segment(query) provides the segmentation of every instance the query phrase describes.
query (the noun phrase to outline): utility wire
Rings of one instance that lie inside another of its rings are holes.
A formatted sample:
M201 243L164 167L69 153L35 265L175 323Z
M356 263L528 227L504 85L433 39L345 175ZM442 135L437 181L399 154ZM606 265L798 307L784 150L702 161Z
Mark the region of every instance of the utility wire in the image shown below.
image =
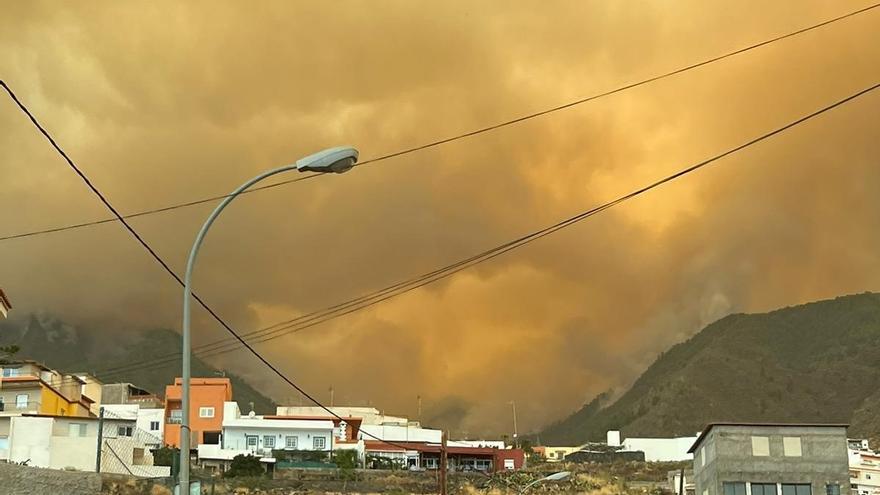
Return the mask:
M266 342L360 310L450 276L455 273L491 259L580 222L601 212L706 166L794 127L872 91L876 90L880 84L876 84L764 134L615 199L572 216L554 224L464 259L447 266L387 287L344 303L337 304L324 309L245 334L253 344ZM146 361L107 369L105 377L128 373L134 370L165 366L174 363L179 359L180 352ZM233 339L226 339L201 346L196 354L201 358L223 354L237 350L240 345Z
M86 185L111 212L124 227L167 273L178 282L181 287L185 286L184 282L126 220L97 188L85 174L56 142L36 118L18 98L5 81L0 80L0 84L13 100L19 108L52 146L64 159L70 167L83 181ZM345 420L321 403L283 373L259 353L193 291L191 295L207 312L256 357L279 377L309 400L340 421ZM406 448L394 443L364 432L369 436L386 444Z
M495 124L380 156L360 162L355 166L362 166L417 152L492 131L576 106L686 72L801 34L814 30L839 21L867 12L880 6L879 2L866 7L757 43L744 47L695 63L610 90ZM26 232L0 236L0 241L17 239L65 231L119 221L115 216L104 219ZM146 210L123 216L126 219L170 211L218 201L228 197L228 195L219 195L211 197ZM322 174L314 174L269 184L251 189L244 193L249 193L273 188L317 177Z

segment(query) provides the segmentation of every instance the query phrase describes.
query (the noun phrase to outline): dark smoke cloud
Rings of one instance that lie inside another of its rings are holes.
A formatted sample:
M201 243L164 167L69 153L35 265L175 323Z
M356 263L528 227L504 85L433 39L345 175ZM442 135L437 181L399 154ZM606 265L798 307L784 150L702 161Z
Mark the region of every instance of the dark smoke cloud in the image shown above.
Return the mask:
M126 213L228 191L259 171L328 146L351 142L368 158L554 105L744 46L864 6L863 2L742 2L722 8L705 2L621 4L580 2L439 2L261 2L246 8L235 2L92 3L17 2L6 5L0 23L0 72L108 196ZM880 215L873 206L880 191L879 96L870 95L674 184L530 246L395 300L261 347L269 358L310 390L337 389L337 401L376 405L387 411L416 416L416 395L425 397L426 414L470 432L509 433L509 400L516 400L522 432L565 415L602 390L624 387L662 351L729 311L756 311L878 287ZM243 332L341 301L451 262L581 211L760 134L878 81L877 13L873 12L693 72L500 131L334 176L260 193L238 201L212 230L200 259L195 282L198 292ZM44 309L71 321L115 330L179 326L180 291L118 226L108 225L0 244L1 282L21 314ZM4 234L106 217L106 213L7 99L0 102L0 164ZM210 209L203 206L138 219L133 223L179 272L194 234ZM243 352L216 359L283 401L292 393ZM198 313L196 345L225 337L213 321Z

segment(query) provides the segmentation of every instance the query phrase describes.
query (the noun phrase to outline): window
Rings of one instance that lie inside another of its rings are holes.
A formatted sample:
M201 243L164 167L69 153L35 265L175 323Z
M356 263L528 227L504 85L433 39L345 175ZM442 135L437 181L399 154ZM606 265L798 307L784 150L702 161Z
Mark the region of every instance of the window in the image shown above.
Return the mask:
M296 450L297 448L298 438L295 436L286 436L285 441L285 448L287 449Z
M782 495L811 495L811 484L782 484Z
M158 421L151 421L150 424L150 431L158 431L160 426L160 422Z
M706 465L705 446L698 451L698 454L700 459L700 463L701 467Z
M199 410L199 417L202 418L213 418L214 416L214 407L200 407Z
M182 421L182 413L181 409L172 409L169 416L168 421L169 424L180 424Z
M826 495L840 495L840 488L839 484L833 483L835 484L827 484L826 487Z
M319 436L317 436L313 438L313 448L316 450L324 450L326 447L326 441L325 437Z
M474 462L474 469L485 472L490 470L492 466L492 461L488 459L476 459Z
M249 447L256 447L258 444L258 437L256 436L246 436L246 445Z
M275 439L274 435L267 435L263 436L263 447L266 448L274 448L275 446Z
M87 425L83 423L69 423L69 436L74 437L85 437L87 433Z
M28 404L28 400L29 396L26 394L19 394L17 395L16 396L16 408L21 409L27 408Z
M438 469L439 465L439 459L435 458L426 458L425 461L425 468L428 469Z
M777 485L774 483L756 483L752 482L751 485L751 495L777 495Z
M15 377L20 376L20 369L18 368L4 368L3 371L3 377Z
M743 482L723 482L723 495L746 495L746 484Z
M801 440L800 437L783 437L783 444L784 456L789 457L800 457L802 454Z
M868 480L872 479L870 474L866 473L865 475L866 479L870 479Z
M769 437L761 436L751 436L752 448L752 452L753 456L769 456Z
M129 426L118 426L117 432L119 437L120 436L124 436L129 437L133 436L133 427Z

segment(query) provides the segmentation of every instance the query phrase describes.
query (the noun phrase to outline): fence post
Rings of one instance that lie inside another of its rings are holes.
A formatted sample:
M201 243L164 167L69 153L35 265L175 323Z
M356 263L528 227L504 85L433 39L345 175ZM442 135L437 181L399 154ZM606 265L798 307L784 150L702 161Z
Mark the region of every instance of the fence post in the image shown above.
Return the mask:
M439 480L440 488L440 495L447 495L447 435L445 429L441 435L440 460L440 482Z
M102 451L103 437L104 415L104 407L100 407L99 410L97 438L96 466L96 472L99 473L101 472L101 463Z

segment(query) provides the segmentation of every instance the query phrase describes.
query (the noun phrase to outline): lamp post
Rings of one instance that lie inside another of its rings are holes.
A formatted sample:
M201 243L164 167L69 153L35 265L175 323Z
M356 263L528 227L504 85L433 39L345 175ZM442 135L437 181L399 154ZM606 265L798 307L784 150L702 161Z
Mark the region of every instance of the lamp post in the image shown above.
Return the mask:
M191 442L190 415L191 347L191 338L190 325L191 317L190 304L192 296L191 282L195 261L201 245L207 232L218 216L232 200L255 184L271 176L292 170L297 170L301 172L342 173L352 168L357 161L358 153L353 147L335 147L307 156L294 163L266 171L247 181L222 200L206 220L196 237L189 255L185 274L184 287L182 334L182 377L180 445L181 458L179 480L181 494L190 493L190 446Z

